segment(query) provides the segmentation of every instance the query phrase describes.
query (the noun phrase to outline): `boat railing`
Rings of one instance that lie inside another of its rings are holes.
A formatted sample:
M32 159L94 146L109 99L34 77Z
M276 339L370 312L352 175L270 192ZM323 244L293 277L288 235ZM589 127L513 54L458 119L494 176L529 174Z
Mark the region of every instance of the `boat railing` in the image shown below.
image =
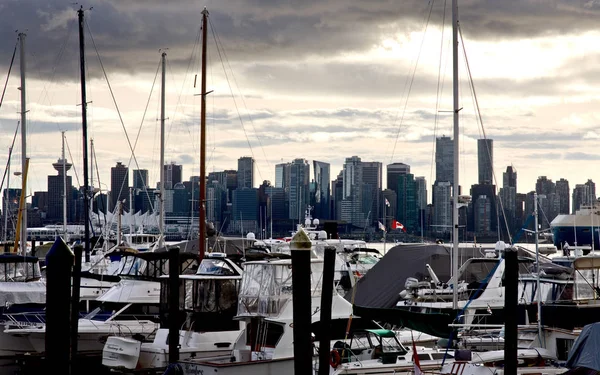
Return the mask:
M4 314L6 318L5 325L11 328L19 328L42 327L45 325L45 316L44 312L20 312L18 313L6 313Z

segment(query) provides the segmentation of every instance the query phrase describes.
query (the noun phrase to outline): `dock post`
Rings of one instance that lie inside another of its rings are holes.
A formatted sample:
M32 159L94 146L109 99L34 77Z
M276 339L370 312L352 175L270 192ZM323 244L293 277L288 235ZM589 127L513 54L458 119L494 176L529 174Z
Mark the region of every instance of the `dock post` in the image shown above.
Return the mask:
M179 247L174 247L169 249L169 306L168 308L169 312L168 316L169 332L168 340L169 350L169 364L172 365L176 364L179 360L179 324L178 320L179 312L179 274L180 270L179 263Z
M297 375L312 374L312 363L313 351L311 341L311 248L312 243L302 227L293 237L290 243L292 268L292 275L293 309L294 373Z
M324 256L323 275L320 313L319 332L319 360L318 375L329 374L330 370L330 363L331 319L335 264L336 251L335 247L327 246L324 250Z
M504 252L505 264L504 280L505 290L505 303L504 307L505 329L504 351L505 363L504 374L509 375L517 375L517 347L518 332L517 328L518 300L518 252L516 248L512 247L507 247Z
M70 327L71 277L74 260L74 254L61 237L57 237L53 245L46 256L46 318L45 351L48 364L48 373L71 374L70 347L70 335L66 333L65 327Z

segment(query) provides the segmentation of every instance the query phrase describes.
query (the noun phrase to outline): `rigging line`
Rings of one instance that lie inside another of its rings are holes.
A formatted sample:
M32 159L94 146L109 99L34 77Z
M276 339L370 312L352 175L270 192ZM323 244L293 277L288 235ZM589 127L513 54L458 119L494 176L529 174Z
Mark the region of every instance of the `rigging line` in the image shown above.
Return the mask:
M105 69L100 56L88 22L86 20L85 24L89 32L91 41L99 61L100 66L104 77L107 83L111 97L119 118L119 121L124 131L126 140L131 152L130 161L132 157L134 159L137 168L140 169L137 159L135 155L133 146L132 146L130 138L128 134L120 111L113 91ZM123 180L122 184L117 196L120 196L123 191L125 180Z
M433 140L432 145L431 165L430 172L430 181L433 181L433 169L435 158L437 126L438 126L439 114L439 106L441 93L443 89L445 81L442 76L442 67L443 53L444 37L446 14L447 1L445 0L444 2L442 20L442 24L441 28L442 32L440 43L440 57L438 67L438 74L436 94L436 102L434 118ZM445 69L447 65L445 65L444 68Z
M411 76L405 101L404 106L396 134L395 140L391 155L390 164L393 160L401 129L408 104L408 102L416 74L416 69L417 69L423 47L425 36L431 16L433 7L435 1L430 1L431 6L429 7L429 11L427 17L419 50ZM398 111L395 118L398 119Z
M68 140L65 136L65 144L67 148L69 156L74 163L74 161L73 156L72 156L68 141ZM78 176L77 172L77 168L73 168L73 171L75 175L77 183L77 186L81 186ZM64 173L66 173L65 171Z
M255 158L253 149L247 133L245 128L244 123L239 110L228 75L223 61L223 57L219 48L215 34L215 32L209 17L209 22L211 25L211 31L216 44L217 50L225 76L231 95L239 119L251 153L252 157ZM260 179L262 180L262 176L258 167L257 166L257 170L259 174Z
M9 153L7 163L7 167L5 168L1 183L0 184L0 190L2 190L7 173L9 169L8 167L10 162L14 146L18 132L20 121L18 121L17 126L15 130L15 134L14 134L11 146L9 149ZM8 193L6 199L8 199ZM8 205L4 206L8 208ZM7 189L9 188L8 186Z
M173 116L174 118L169 125L169 134L173 123L175 123L177 115L182 105L182 100L184 88L187 81L188 75L192 67L192 64L195 59L196 53L199 49L200 40L202 33L201 26L197 32L194 44L191 51L183 81L180 89L175 108ZM194 139L189 126L186 126L186 129L191 139ZM192 146L195 154L196 150L196 143L192 141ZM169 61L167 59L167 65L172 75L173 75ZM168 143L168 137L167 140Z
M52 102L48 94L49 89L56 83L55 80L57 68L58 65L62 59L74 28L75 22L71 22L67 30L67 37L63 41L59 49L59 51L54 62L49 81L47 86L44 82L42 90L38 99L38 102L42 102L42 98L43 96L48 100L48 104L51 106ZM54 122L58 130L63 130L57 122Z
M143 114L142 118L134 144L133 148L136 149L137 145L141 132L146 115L151 99L154 87L157 79L161 64L160 59L159 61L153 82L151 87L150 94L147 101ZM155 210L152 203L152 199L150 199L147 189L146 182L142 180L144 184L144 190L149 201L149 204L152 211ZM129 162L131 164L131 156ZM139 166L138 168L138 174L139 172ZM134 180L135 182L135 175ZM163 166L160 167L163 168ZM136 164L137 166L137 161Z
M458 24L458 30L465 60L465 64L467 69L469 80L476 109L477 114L477 118L480 124L484 139L487 139L484 126L479 104L476 93L474 83L471 72L470 67L468 60L464 41L461 27L459 22ZM506 227L510 242L512 242L512 238L505 213L504 204L501 198L499 200L505 227ZM493 179L498 187L498 183L495 171L492 165L492 171ZM488 155L489 160L492 160L489 148L488 148L486 142L486 148Z
M240 93L240 97L245 108L247 112L249 120L253 129L260 147L262 149L265 160L267 162L267 166L271 169L271 165L267 157L261 141L258 135L251 116L249 111L243 94L242 93L236 78L230 64L224 47L221 41L219 36L216 32L215 28L209 18L210 25L213 31L220 46L228 66L231 72L233 80L237 88Z
M9 67L5 83L0 100L0 108L1 108L5 94L9 80L10 75L14 61L17 49L18 43L19 42L17 42L13 51L13 53Z

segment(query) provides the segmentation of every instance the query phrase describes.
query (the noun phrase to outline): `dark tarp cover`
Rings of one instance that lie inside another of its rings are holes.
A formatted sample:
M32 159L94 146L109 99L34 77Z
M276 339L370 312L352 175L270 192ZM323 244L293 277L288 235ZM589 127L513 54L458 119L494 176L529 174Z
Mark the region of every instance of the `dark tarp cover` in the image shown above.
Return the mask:
M440 281L445 282L450 279L451 271L451 252L452 244L411 244L401 244L389 249L379 262L377 262L358 282L352 290L344 298L356 305L373 308L393 308L399 300L399 293L403 290L407 278L413 277L421 281L429 278L429 274L426 268L426 264L430 265ZM474 257L484 257L484 249L494 249L495 244L482 244L476 246L472 244L459 245L459 264L463 264L467 260ZM519 248L518 257L535 257L535 255L525 249ZM541 256L539 261L544 261Z
M453 322L456 317L445 313L423 313L394 308L398 302L400 292L405 289L406 278L413 277L421 281L430 278L425 264L429 264L436 274L440 281L449 281L451 271L451 244L400 244L387 251L383 258L378 262L358 281L353 290L346 294L345 298L353 304L354 313L358 316L396 325L402 326L447 339L453 331L448 324ZM480 245L466 244L459 246L459 264L463 264L466 260L476 257L484 257L484 249L494 249L495 244L484 244ZM535 256L526 249L518 248L518 257L530 257Z
M600 323L593 323L585 326L570 351L566 366L571 369L584 368L596 371L600 371Z

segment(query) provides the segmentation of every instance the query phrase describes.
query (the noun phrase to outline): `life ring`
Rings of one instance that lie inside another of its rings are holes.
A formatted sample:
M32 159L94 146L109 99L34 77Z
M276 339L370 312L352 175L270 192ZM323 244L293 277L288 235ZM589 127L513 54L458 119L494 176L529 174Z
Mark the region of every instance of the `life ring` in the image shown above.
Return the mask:
M341 357L338 351L334 349L330 351L330 364L332 368L336 369L341 363Z

